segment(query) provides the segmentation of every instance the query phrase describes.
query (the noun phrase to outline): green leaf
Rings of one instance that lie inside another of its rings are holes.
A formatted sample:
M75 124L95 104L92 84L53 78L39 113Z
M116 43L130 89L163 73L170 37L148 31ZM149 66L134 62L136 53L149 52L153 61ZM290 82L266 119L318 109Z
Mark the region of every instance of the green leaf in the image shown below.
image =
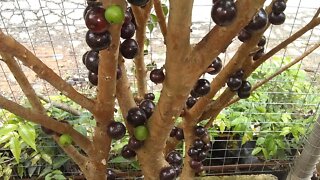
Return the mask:
M27 124L21 123L19 124L19 128L18 130L19 134L25 143L26 143L32 148L36 151L37 151L35 143L36 133L35 134L35 129L29 125Z
M48 154L44 153L42 153L41 156L41 158L50 164L52 164L52 160L50 156Z
M4 125L2 126L4 127L0 127L0 137L5 135L9 133L17 130L18 128L19 127L15 124L6 124Z
M220 131L222 134L225 130L226 126L225 122L221 121L219 125Z
M13 135L11 134L13 133L11 133L1 136L0 137L0 144L4 143L10 140Z
M10 144L10 149L12 153L14 156L14 157L18 163L20 162L21 148L21 144L19 140L19 137L18 136L14 136L10 139L9 146Z
M60 174L55 174L57 175L52 176L52 179L57 180L66 180L65 176L64 176Z
M22 178L24 174L25 170L26 169L22 166L24 165L19 164L17 168L18 174L20 178Z
M285 136L290 133L291 133L291 127L286 127L282 128L282 130L280 134L280 135Z
M168 8L166 4L162 4L162 9L165 16L167 16L168 12L169 12Z
M257 147L253 149L252 154L252 155L256 155L262 151L262 148L261 147Z
M135 169L138 170L140 169L140 165L139 164L137 161L134 161L129 164Z
M148 28L150 32L152 32L154 28L154 24L151 22L150 21L147 25Z
M82 134L82 135L87 136L87 130L85 126L78 125L74 127L75 129L76 130Z
M246 143L248 141L253 139L253 133L251 132L247 132L243 135L242 140L242 145Z
M131 161L122 157L123 156L118 156L109 161L109 163L113 163L117 164L122 163L131 163Z
M262 148L263 156L264 154L265 159L269 159L269 155L267 150L264 148Z
M36 166L29 166L27 170L28 172L29 177L33 177L32 176L38 167Z
M46 168L42 170L40 175L38 176L41 177L47 175L48 173L52 171L52 167L51 166L47 166Z
M255 107L257 111L261 113L265 113L266 112L266 108L263 106L257 106Z
M158 21L158 19L156 15L152 14L150 14L150 18L152 23L157 23Z
M34 156L31 160L31 165L33 166L34 165L40 160L41 156L42 155L38 154Z
M60 156L62 157L55 158L55 159L52 165L53 169L57 169L61 167L63 165L69 160L70 160L70 158L66 156Z

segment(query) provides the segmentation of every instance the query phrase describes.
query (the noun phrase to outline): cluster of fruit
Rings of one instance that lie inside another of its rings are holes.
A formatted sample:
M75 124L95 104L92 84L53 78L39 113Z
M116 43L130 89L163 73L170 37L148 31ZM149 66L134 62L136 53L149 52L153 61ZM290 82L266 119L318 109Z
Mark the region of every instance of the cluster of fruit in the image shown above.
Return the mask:
M196 83L190 93L191 96L188 97L186 102L186 106L188 109L193 107L196 102L197 102L198 98L203 96L209 93L210 89L210 83L208 80L204 79L198 79ZM220 58L217 57L209 67L210 71L207 73L211 74L215 74L217 73L221 70L222 66L222 63L220 59Z
M285 14L283 13L286 8L286 4L285 0L276 0L273 4L272 8L272 12L269 15L269 22L274 25L280 25L284 23L286 18Z
M165 158L167 162L168 162L170 166L165 167L161 169L159 177L160 177L160 180L170 180L174 179L179 176L181 172L181 168L183 161L182 157L180 153L176 151L171 151L171 152L167 154L166 158Z
M170 137L174 137L179 141L183 140L184 138L184 134L183 129L178 127L174 126L170 133Z
M203 171L203 166L202 161L204 161L208 154L209 149L210 151L211 146L210 141L207 130L204 127L200 126L196 126L194 129L194 134L197 138L194 141L192 145L188 150L188 156L192 159L189 161L189 165L195 172L199 173Z
M213 0L213 5L211 11L211 17L212 19L217 25L222 26L227 26L232 23L232 22L235 18L237 14L237 8L235 2L234 4L234 0Z
M249 97L250 96L251 86L250 82L243 80L244 73L241 69L239 70L229 77L228 82L227 80L227 85L231 91L237 91L238 93L239 98L244 99Z

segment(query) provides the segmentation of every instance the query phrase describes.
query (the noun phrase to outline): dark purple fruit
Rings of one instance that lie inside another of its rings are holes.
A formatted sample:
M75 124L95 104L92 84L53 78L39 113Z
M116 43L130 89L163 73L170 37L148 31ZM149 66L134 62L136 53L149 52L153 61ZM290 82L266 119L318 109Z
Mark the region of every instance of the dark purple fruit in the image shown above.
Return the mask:
M144 99L148 99L153 101L154 99L155 101L155 95L152 93L148 93L144 95Z
M174 126L170 133L170 137L175 137L178 129L176 126Z
M241 86L238 91L243 91L250 92L251 90L251 85L249 81L243 81Z
M171 166L167 167L165 167L161 169L160 174L159 176L160 180L174 180L176 177L176 173L175 169Z
M154 110L155 106L154 102L152 100L144 99L146 100L142 100L140 103L139 108L143 110L145 113L148 120L149 116L150 118Z
M211 143L210 142L206 143L203 147L202 150L208 152L211 148Z
M193 147L194 147L198 149L204 148L203 147L205 143L200 139L195 139L193 143Z
M192 147L190 148L189 148L188 152L187 152L189 156L193 159L197 159L199 151L198 148Z
M238 91L238 95L240 99L245 99L250 97L250 91Z
M88 79L89 81L92 85L97 86L98 84L98 75L90 71L88 73Z
M132 17L131 13L127 10L125 13L125 16L124 23L128 23L131 22L132 18Z
M134 39L127 39L121 43L120 47L120 51L123 57L127 58L128 59L133 59L137 54L139 50L139 47L137 43Z
M150 0L128 0L129 3L136 6L145 6L148 2Z
M203 96L207 94L208 92L209 94L210 88L210 82L208 80L204 79L199 79L196 83L196 84L193 89L195 93L201 95L199 96Z
M170 165L180 167L182 164L183 160L181 155L176 151L172 151L166 156L166 160Z
M115 180L116 178L116 174L112 169L108 168L107 171L107 180Z
M253 18L249 24L245 27L246 30L251 31L255 31L263 29L267 24L268 22L268 16L266 12L262 7Z
M190 95L195 98L197 98L201 96L198 94L193 90L191 90Z
M192 108L197 101L197 99L191 96L189 97L188 98L186 102L187 109L188 108Z
M212 6L211 15L211 17L216 24L220 26L225 26L230 25L236 16L237 12L236 6L233 0L219 0Z
M177 178L181 173L182 171L181 167L176 166L172 166L174 169L176 173Z
M126 129L124 125L120 122L116 122L114 121L110 123L107 128L107 134L113 139L118 140L124 137L125 133L126 133Z
M88 51L84 53L82 57L82 61L85 66L85 61L86 57L89 52L90 51Z
M241 79L242 79L244 75L244 71L241 69L237 71L236 71L233 76L236 77L240 78Z
M211 65L209 65L207 73L212 74L210 75L214 75L220 72L222 68L222 62L220 58L218 57L216 57L213 61Z
M197 171L203 168L203 164L200 162L195 160L191 160L190 162L189 160L189 164L191 168Z
M272 8L272 12L277 15L283 12L286 8L286 2L283 0L278 0L274 2Z
M258 43L258 46L263 47L266 43L266 37L264 36L263 35Z
M253 60L255 61L261 58L264 54L264 48L262 48L258 50L253 56Z
M242 84L242 80L240 78L236 77L230 77L227 82L228 87L233 91L234 91L238 90L241 86Z
M200 161L201 161L205 160L208 154L207 151L205 151L201 150L198 154L197 160Z
M179 139L179 141L184 139L184 134L183 129L179 128L178 127L175 135L175 136L178 141Z
M92 73L98 74L99 58L99 52L91 50L92 51L88 51L88 52L85 59L85 65L89 71L94 72Z
M127 22L129 23L125 23L122 25L121 32L121 38L125 39L129 39L133 37L135 33L135 25L131 22Z
M272 12L272 13L269 14L269 22L274 25L280 25L284 23L286 18L285 14L283 12L279 14L276 14Z
M89 47L93 50L98 51L108 48L110 44L112 39L110 33L107 31L103 33L99 34L96 34L89 30L86 34L86 42Z
M245 42L251 38L252 34L248 31L246 29L242 29L239 33L238 38L241 42Z
M118 65L116 73L116 79L119 80L122 76L122 72L120 67Z
M126 117L128 123L129 123L135 127L142 125L146 122L147 118L145 112L141 108L135 107L130 109L129 110L127 115L127 119Z
M131 7L128 7L127 9L128 10L126 11L130 13L132 18L131 17L131 21L137 28L137 26L133 12Z
M131 137L130 138L128 142L128 146L130 149L135 150L139 149L141 146L142 148L143 142L144 141L140 141L138 140L133 136Z
M196 126L194 132L197 137L203 137L205 135L206 131L206 129L202 126Z
M150 80L156 84L161 83L163 82L165 78L165 74L164 74L162 69L155 69L151 71L150 74Z
M136 156L136 155L135 151L129 148L128 145L124 145L121 151L121 155L126 159L130 159Z
M93 1L88 1L88 3L87 1L88 5L85 9L83 13L83 16L84 20L87 13L91 8L96 7L102 6L102 3L101 2Z
M53 135L55 132L52 130L43 126L41 126L41 130L46 134L49 135Z
M106 20L104 15L105 9L101 7L97 6L95 7L93 7L88 10L85 16L85 23L88 29L95 33L101 33L105 32L108 28L109 27L109 23Z

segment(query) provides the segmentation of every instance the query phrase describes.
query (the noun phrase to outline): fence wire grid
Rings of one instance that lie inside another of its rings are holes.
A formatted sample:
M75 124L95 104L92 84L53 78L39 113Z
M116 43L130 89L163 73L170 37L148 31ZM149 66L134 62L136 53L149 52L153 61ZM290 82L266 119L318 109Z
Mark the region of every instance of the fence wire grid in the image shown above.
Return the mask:
M300 132L298 127L302 127L306 130L311 128L319 113L319 101L314 100L319 96L320 66L319 58L320 50L318 49L310 55L286 72L287 76L276 77L267 85L253 93L250 101L241 101L224 110L218 117L214 127L211 131L213 148L204 162L206 175L216 175L272 173L277 175L281 179L283 171L287 171L290 167L296 154L303 148L303 142L307 133ZM11 35L30 50L59 75L78 90L88 95L96 90L88 82L86 69L82 62L82 55L89 49L85 42L85 34L87 30L82 17L86 4L86 0L0 0L0 28L6 33ZM287 38L310 21L320 4L319 0L289 0L285 12L287 18L284 24L280 26L272 26L264 33L267 38L266 52ZM256 77L250 79L252 84L261 80L267 75L278 70L287 63L304 53L307 49L320 40L320 28L316 27L279 52L264 65L257 70ZM214 24L210 17L211 1L202 1L198 0L194 2L192 25L191 42L196 43L213 28ZM145 57L146 64L155 65L160 67L164 64L165 54L165 48L160 30L157 25L152 33L148 31L147 36L150 42L147 48L148 53ZM259 137L267 139L267 133L279 135L287 129L291 129L287 133L283 142L287 144L282 147L278 144L278 148L282 148L286 156L268 154L272 157L267 159L261 150L260 156L253 156L252 151L257 147L264 148L264 144L258 144ZM23 98L23 94L12 74L3 62L0 62L0 80L1 94L19 103ZM29 69L20 64L35 90L50 101L57 101L51 96L60 94L51 85L40 79ZM116 169L120 169L125 172L122 179L126 179L133 174L138 175L139 171L129 161L113 160L109 165ZM240 43L236 38L226 52L219 55L225 65L236 51ZM80 173L78 169L71 166L63 169L64 174L76 176ZM155 85L148 80L148 91L159 92L162 85ZM135 76L134 71L129 71L129 79L133 81L132 88L136 88ZM126 61L128 71L134 67L132 62ZM62 151L53 144L42 146ZM292 132L293 127L297 127L298 139ZM244 136L252 136L247 143L243 143ZM7 115L3 115L1 121L7 121ZM83 112L80 117L73 118L86 118ZM49 164L40 164L41 169ZM206 75L209 80L215 76ZM242 124L242 127L237 127L237 124ZM12 177L17 179L17 173ZM289 145L296 143L296 147ZM110 158L116 155L111 153ZM44 135L42 139L48 139ZM119 146L115 144L113 148ZM179 150L184 153L183 149Z

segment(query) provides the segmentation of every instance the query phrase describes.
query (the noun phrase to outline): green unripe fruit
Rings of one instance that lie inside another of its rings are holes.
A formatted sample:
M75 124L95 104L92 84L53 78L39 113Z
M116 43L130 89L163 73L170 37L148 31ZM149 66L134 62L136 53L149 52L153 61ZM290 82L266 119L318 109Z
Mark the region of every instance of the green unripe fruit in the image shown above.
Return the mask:
M137 140L142 141L146 139L148 137L149 133L147 127L143 125L139 126L137 126L134 130L134 135Z
M59 138L59 143L63 146L67 146L72 144L72 137L70 135L66 134L62 134Z
M105 18L109 23L114 24L119 24L123 22L125 17L124 11L120 6L116 5L112 5L108 7L107 7L105 11Z

